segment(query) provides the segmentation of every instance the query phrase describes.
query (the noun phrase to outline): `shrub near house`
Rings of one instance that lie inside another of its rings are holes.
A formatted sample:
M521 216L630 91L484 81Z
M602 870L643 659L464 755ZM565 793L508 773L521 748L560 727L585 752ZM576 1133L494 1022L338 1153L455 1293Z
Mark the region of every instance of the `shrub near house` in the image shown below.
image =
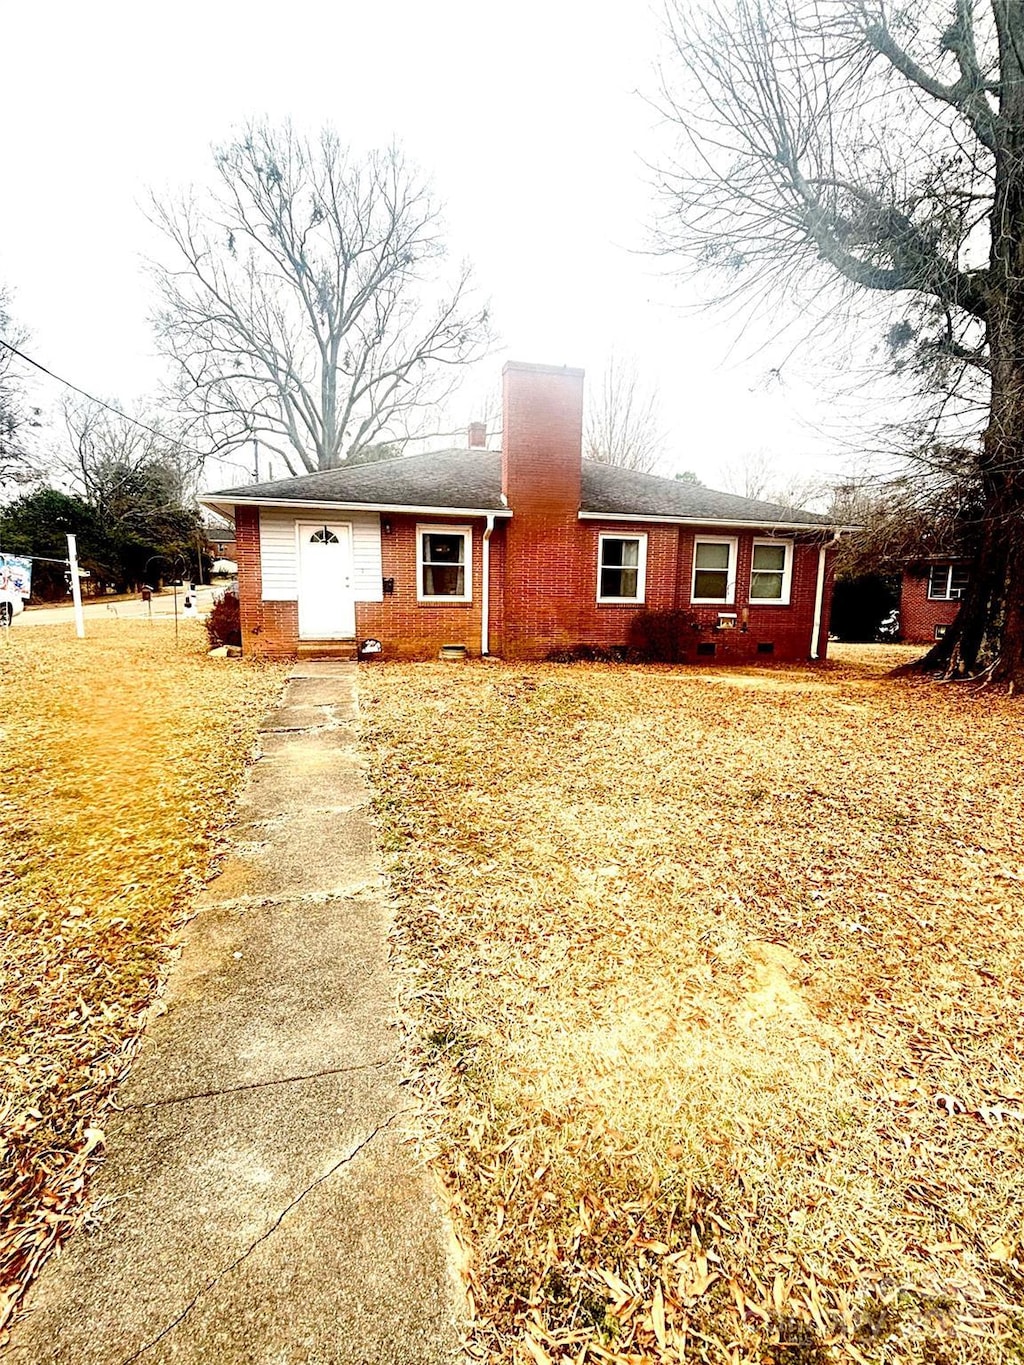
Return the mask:
M431 658L446 644L464 645L469 653L538 660L557 650L627 648L655 617L678 623L671 653L681 660L811 659L824 657L832 582L833 526L827 518L685 483L581 460L584 375L581 370L511 363L504 368L503 450L487 451L482 424L473 424L468 448L354 466L206 495L206 506L235 520L243 647L252 654L352 653L364 638L379 640L385 657Z

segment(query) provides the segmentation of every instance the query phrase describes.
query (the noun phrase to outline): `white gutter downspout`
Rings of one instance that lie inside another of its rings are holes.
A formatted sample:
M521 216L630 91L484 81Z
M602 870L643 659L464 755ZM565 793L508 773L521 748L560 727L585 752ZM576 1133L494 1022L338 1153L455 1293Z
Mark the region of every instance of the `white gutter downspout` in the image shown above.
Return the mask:
M489 607L490 585L489 581L490 559L490 541L495 525L495 513L487 513L486 525L483 537L482 550L481 622L481 656L489 655Z
M826 559L828 549L839 541L839 534L834 534L832 540L821 545L819 550L816 589L810 653L810 658L816 661L819 657L818 643L822 619Z

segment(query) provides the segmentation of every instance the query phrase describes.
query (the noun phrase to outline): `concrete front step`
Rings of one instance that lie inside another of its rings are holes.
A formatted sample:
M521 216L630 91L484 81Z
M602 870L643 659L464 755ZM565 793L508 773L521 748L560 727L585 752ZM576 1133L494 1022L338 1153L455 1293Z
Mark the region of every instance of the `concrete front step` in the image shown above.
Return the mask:
M347 661L355 661L358 657L358 649L355 639L318 641L302 640L297 643L297 659L304 660L329 659Z

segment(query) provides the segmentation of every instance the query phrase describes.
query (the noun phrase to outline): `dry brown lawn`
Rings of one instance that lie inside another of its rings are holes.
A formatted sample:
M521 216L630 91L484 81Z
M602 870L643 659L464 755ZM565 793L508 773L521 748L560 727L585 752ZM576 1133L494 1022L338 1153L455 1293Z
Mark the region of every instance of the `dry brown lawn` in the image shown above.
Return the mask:
M466 1254L474 1355L496 1361L1002 1362L1024 1360L1024 1061L1021 1038L1024 949L1024 705L997 694L882 676L908 652L848 649L822 670L719 671L601 666L387 666L364 670L361 688L384 846L391 864L424 1145L445 1180Z
M78 642L69 626L14 629L0 635L0 766L2 770L0 912L0 1332L29 1280L77 1216L90 1168L102 1154L102 1125L172 955L175 932L205 874L262 715L280 688L284 670L207 658L205 635L197 623L186 623L178 650L169 624L89 621L86 640Z

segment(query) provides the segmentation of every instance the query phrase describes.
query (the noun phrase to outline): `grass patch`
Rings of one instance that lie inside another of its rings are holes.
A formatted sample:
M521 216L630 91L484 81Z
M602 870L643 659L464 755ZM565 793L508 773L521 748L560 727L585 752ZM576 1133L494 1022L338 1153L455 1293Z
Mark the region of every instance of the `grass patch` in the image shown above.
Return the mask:
M87 639L76 641L70 626L15 628L0 643L0 766L5 794L0 813L4 857L0 885L0 1331L45 1256L66 1234L82 1203L87 1175L102 1151L102 1123L167 969L178 925L187 914L190 896L200 887L261 718L281 686L285 669L208 659L202 625L184 622L179 650L170 627L142 622L89 621Z
M1021 775L1024 757L1020 704L994 695L882 677L899 654L845 649L829 668L712 671L604 666L384 666L361 675L366 733L398 909L396 937L416 1058L423 1144L444 1178L467 1253L474 1354L493 1361L835 1361L1001 1361L1023 1359L1024 1067L1020 1037L1024 951Z

